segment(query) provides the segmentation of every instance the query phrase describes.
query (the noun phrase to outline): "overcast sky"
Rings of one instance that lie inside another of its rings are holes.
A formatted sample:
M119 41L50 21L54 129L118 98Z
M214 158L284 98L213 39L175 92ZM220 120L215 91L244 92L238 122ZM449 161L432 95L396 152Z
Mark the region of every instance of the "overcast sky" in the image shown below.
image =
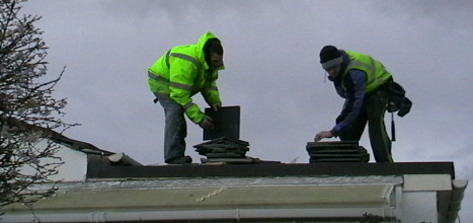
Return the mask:
M152 103L153 97L147 86L147 68L160 56L172 46L196 42L203 32L212 31L224 44L226 69L220 72L219 87L224 106L241 105L241 123L240 138L250 143L249 156L285 162L307 163L309 158L305 147L318 131L331 129L344 101L336 94L331 81L324 81L324 73L319 63L318 53L324 45L332 44L342 49L358 51L370 55L384 63L396 81L403 85L414 104L410 114L403 118L395 116L397 141L393 143L393 157L396 162L437 161L454 161L457 179L472 179L473 143L472 122L473 108L473 2L466 0L436 0L340 1L218 0L207 1L109 0L79 0L73 1L51 0L27 1L23 12L44 17L36 24L44 31L43 38L49 47L47 58L50 78L55 78L63 67L67 66L64 76L56 88L55 97L68 99L64 121L81 125L65 132L65 136L93 144L99 148L115 152L124 152L145 165L163 163L163 141L164 115L161 106ZM187 152L198 163L200 158L192 146L202 143L202 130L188 120ZM473 193L470 185L463 203L462 220L472 219ZM372 154L366 131L360 143ZM199 94L193 98L203 109L206 105ZM386 125L390 129L390 115L386 115Z

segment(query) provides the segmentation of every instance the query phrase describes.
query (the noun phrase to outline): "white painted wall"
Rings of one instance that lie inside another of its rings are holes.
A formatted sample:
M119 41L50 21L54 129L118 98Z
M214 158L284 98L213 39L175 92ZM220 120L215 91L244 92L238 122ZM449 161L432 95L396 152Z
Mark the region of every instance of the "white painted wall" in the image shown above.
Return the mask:
M78 181L86 181L87 161L87 154L72 149L68 147L63 145L59 145L59 149L55 156L62 158L63 164L57 168L58 174L50 177L49 179L54 180L61 180L65 182ZM38 142L35 147L36 147L40 150L46 148L48 140L43 139ZM58 162L58 160L48 159L42 159L41 162ZM26 167L21 172L27 173L31 170Z
M87 154L72 149L65 146L61 145L61 148L56 155L62 157L64 164L59 167L58 170L59 171L58 175L52 176L52 179L56 180L71 181L86 181L87 165Z
M420 222L437 223L438 221L437 204L436 191L416 191L412 192L404 192L402 197L403 203L402 207L403 211L402 222Z

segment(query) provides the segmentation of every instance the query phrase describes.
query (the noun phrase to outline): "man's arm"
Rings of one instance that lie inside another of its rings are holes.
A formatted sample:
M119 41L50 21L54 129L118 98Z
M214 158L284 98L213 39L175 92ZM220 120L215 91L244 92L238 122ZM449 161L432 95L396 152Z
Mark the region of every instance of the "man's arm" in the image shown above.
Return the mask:
M350 85L348 95L345 102L341 115L343 115L337 122L333 129L331 131L337 135L341 131L353 123L358 117L360 115L365 97L366 81L366 73L362 71L358 70L351 70L349 73L351 83L346 83Z
M195 123L198 124L204 120L205 115L195 103L194 104L191 97L194 85L192 76L196 71L194 66L191 62L177 58L175 60L171 60L170 65L170 77L169 82L170 98L172 99L182 106L186 115Z
M362 108L365 96L366 80L366 75L364 72L357 70L353 70L349 72L351 83L349 83L347 95L345 103L341 113L338 117L336 121L336 125L329 131L322 131L316 134L313 141L319 141L324 138L330 138L338 136L340 132L353 123L354 120L360 115Z
M349 74L350 76L351 83L348 83L351 85L349 94L345 102L343 109L342 114L345 114L343 118L333 127L332 131L336 134L344 129L353 123L357 119L360 114L363 107L363 102L365 98L366 80L366 73L362 71L358 70L351 70Z
M222 105L217 84L218 74L219 73L216 72L212 73L211 81L208 87L202 90L202 94L204 98L208 105L214 109L215 111L219 109Z

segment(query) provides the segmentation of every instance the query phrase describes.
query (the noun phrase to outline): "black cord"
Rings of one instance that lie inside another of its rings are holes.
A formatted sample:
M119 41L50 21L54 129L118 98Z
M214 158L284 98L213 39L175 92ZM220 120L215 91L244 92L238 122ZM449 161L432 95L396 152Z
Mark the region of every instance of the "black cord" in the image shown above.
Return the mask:
M396 141L395 128L394 118L394 114L395 113L391 112L391 120L392 118L391 123L391 141Z

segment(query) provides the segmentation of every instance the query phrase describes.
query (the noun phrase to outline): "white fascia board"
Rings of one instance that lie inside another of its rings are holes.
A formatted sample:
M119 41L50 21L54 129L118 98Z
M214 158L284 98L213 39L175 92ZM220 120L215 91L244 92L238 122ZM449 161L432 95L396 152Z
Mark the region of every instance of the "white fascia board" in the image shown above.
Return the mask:
M412 191L452 191L452 182L451 175L447 174L413 174L411 175L407 174L403 176L404 182L403 187L404 192Z
M95 222L110 221L161 220L216 219L285 218L302 218L359 217L368 214L386 217L395 217L396 204L393 200L394 188L402 186L402 178L394 176L385 177L379 176L369 177L313 177L227 178L161 179L126 180L82 182L73 183L67 182L59 184L59 191L55 196L38 202L33 205L37 218L44 222L79 222L83 220ZM15 205L7 208L6 213L3 217L6 222L31 222L32 218L28 208Z

